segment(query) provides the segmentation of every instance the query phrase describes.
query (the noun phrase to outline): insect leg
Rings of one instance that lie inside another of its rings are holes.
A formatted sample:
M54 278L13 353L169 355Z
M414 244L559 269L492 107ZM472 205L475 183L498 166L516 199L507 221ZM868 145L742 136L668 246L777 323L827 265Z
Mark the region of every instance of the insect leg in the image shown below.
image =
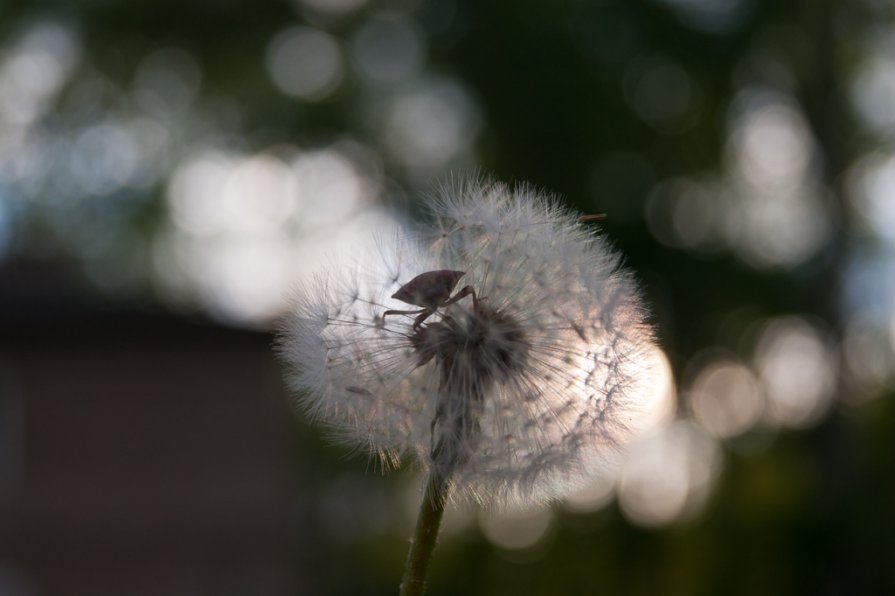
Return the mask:
M456 293L456 294L445 302L440 305L445 307L450 305L471 294L473 299L473 304L474 308L478 306L478 301L475 290L471 285L467 285Z
M416 312L420 313L413 323L413 329L415 330L430 316L438 309L434 308L428 308Z

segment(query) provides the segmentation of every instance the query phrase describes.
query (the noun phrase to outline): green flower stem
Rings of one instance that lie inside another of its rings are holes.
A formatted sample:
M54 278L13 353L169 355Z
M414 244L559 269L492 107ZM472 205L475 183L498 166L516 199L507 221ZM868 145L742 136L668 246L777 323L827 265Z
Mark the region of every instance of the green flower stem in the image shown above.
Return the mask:
M449 486L447 479L433 469L427 481L426 489L422 501L415 531L410 547L400 588L400 596L418 596L424 593L426 575L430 559L434 549L447 497Z

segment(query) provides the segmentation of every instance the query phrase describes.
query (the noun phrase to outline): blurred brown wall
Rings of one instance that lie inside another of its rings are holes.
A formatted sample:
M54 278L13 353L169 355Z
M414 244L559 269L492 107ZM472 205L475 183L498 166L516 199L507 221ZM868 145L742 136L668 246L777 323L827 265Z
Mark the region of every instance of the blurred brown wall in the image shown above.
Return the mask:
M0 595L145 594L304 594L293 535L301 535L290 478L288 405L282 395L268 335L222 329L156 313L109 311L84 299L10 283L9 274L3 278L0 323Z

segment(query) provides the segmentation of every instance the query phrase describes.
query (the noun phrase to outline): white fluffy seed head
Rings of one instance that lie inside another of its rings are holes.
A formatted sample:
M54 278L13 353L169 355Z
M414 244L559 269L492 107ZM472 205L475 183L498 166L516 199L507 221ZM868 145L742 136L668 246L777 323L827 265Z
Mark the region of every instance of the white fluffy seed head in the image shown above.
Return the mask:
M655 348L633 280L619 268L619 258L606 244L553 199L526 187L512 190L498 183L475 180L445 186L432 204L433 221L413 236L358 256L352 264L336 266L298 292L294 310L283 326L279 349L301 409L332 428L342 441L365 447L390 466L409 456L451 478L453 495L473 498L487 504L528 503L561 497L593 473L637 428L644 397L649 394L648 353ZM431 313L421 324L415 314L383 314L389 310L420 310L391 298L404 284L425 271L465 271L459 285L475 292Z

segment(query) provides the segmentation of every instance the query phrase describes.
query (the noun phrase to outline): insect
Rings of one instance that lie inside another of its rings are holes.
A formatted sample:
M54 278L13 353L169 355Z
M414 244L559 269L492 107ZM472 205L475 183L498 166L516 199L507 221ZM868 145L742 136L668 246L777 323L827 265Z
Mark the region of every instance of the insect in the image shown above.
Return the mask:
M466 274L462 271L446 270L437 270L421 273L399 288L391 297L411 305L422 307L421 310L389 310L383 313L383 319L388 315L418 315L414 321L413 326L414 330L418 329L423 322L440 308L446 307L471 294L474 308L478 302L475 291L472 286L468 285L464 287L455 294L451 296L460 279Z

